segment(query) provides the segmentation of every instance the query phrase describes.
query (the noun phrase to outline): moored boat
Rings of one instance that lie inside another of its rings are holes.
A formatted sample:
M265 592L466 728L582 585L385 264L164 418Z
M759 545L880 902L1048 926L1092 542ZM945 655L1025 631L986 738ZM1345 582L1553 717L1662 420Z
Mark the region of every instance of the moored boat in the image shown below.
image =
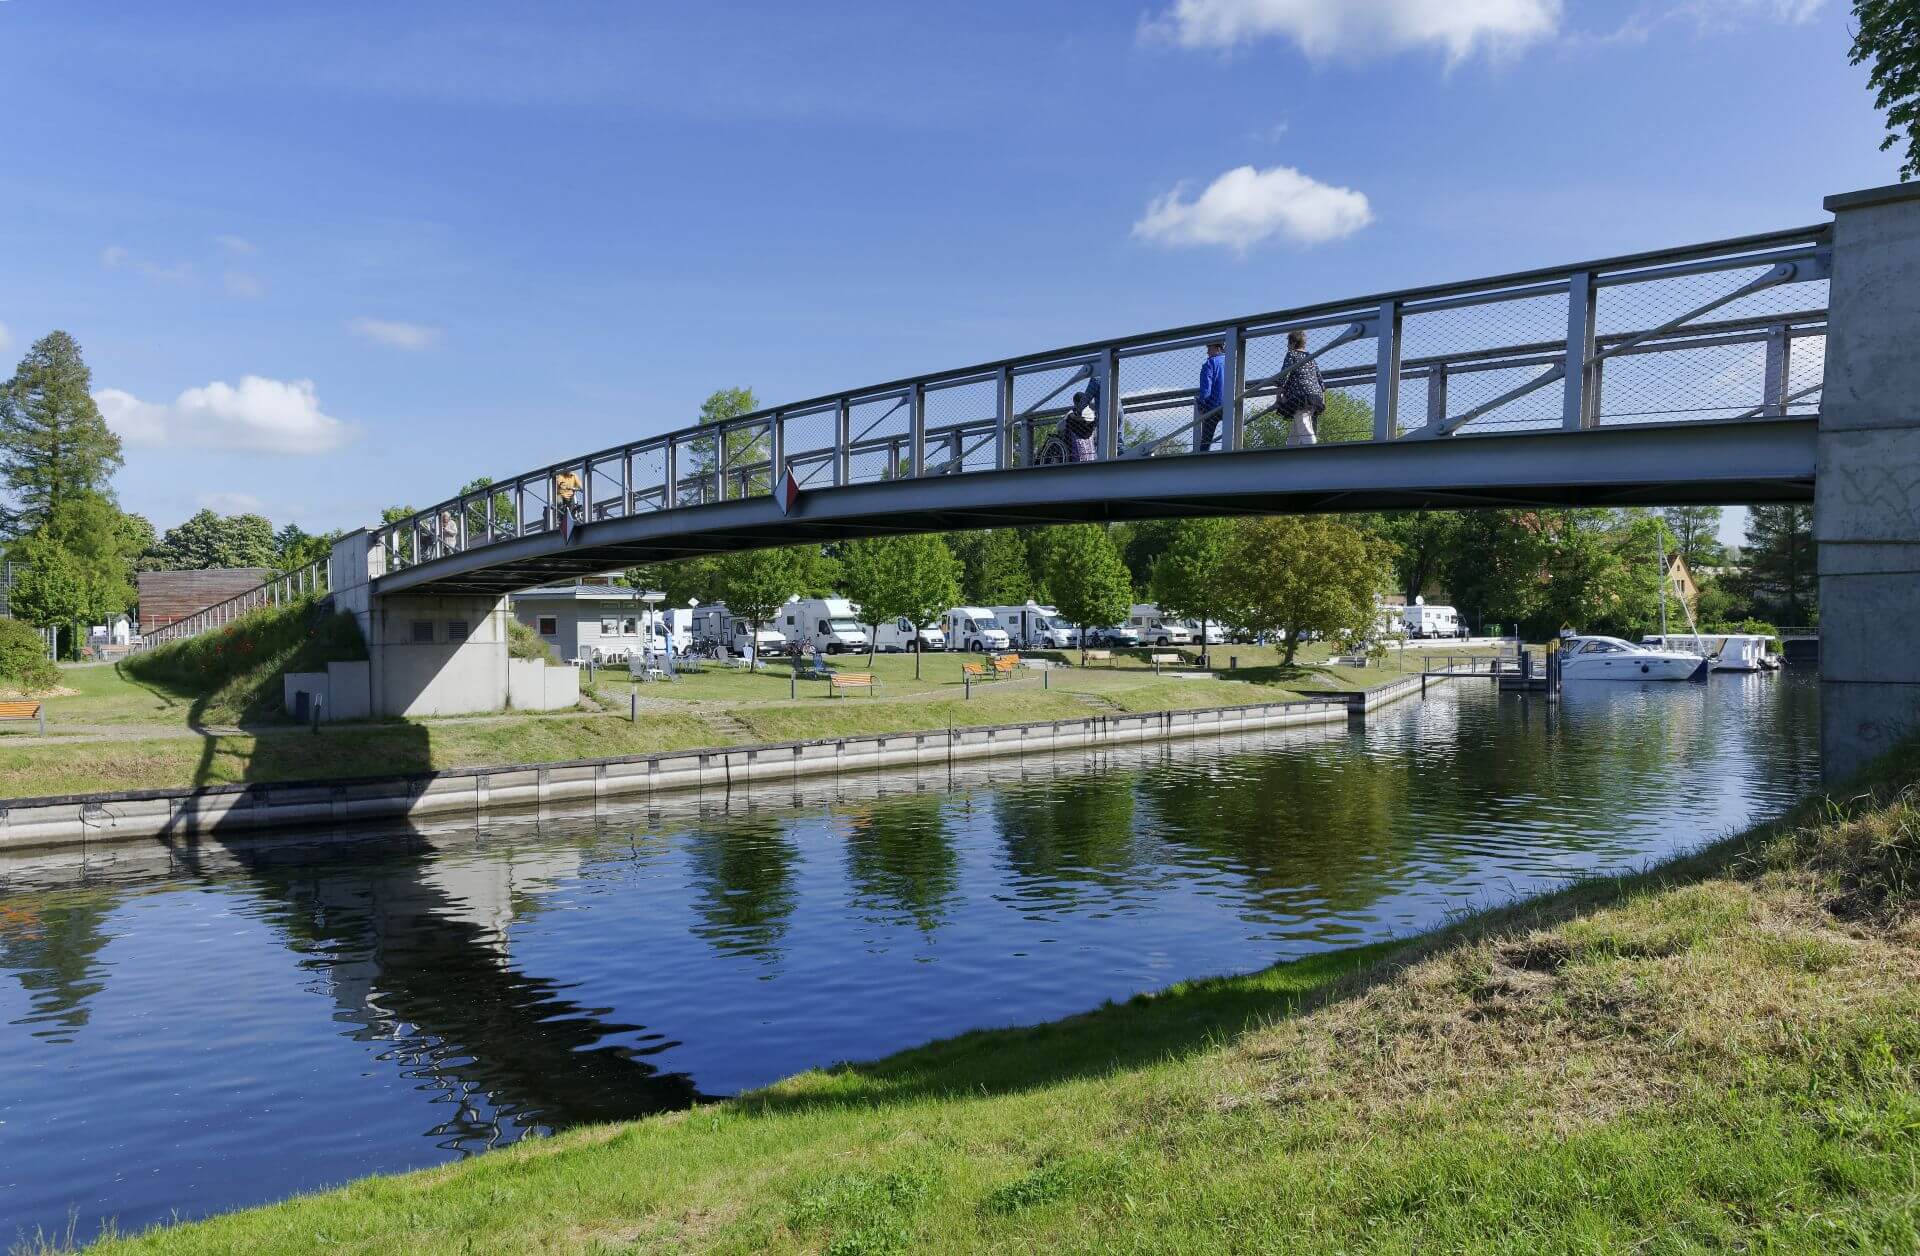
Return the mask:
M1677 650L1657 650L1635 645L1620 638L1601 636L1572 636L1561 639L1560 674L1563 683L1589 681L1685 681L1704 682L1711 666L1710 660L1699 654Z

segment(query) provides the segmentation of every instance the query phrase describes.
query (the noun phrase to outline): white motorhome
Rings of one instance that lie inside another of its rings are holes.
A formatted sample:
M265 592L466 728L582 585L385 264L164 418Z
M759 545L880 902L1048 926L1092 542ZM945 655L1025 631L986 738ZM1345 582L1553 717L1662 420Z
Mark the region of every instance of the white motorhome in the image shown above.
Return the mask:
M955 607L946 612L945 636L948 649L978 652L1003 651L1010 649L1011 641L1009 635L999 624L993 612L981 607Z
M829 654L868 650L868 631L859 621L859 609L848 600L836 598L792 599L781 608L778 626L785 642L794 643Z
M1187 621L1164 616L1156 604L1134 604L1126 625L1137 633L1143 643L1156 646L1183 645L1193 644L1196 639L1195 631Z
M880 623L873 634L876 648L882 652L893 653L918 650L924 652L944 651L945 639L937 624L916 628L905 616L894 620Z
M785 638L771 627L762 627L754 634L746 621L734 615L721 602L697 608L692 614L692 636L696 640L729 650L734 654L744 656L752 644L758 657L781 653L785 644Z
M1408 637L1416 639L1465 637L1467 633L1460 621L1456 610L1453 606L1433 605L1420 602L1405 608L1403 619Z
M1012 646L1029 649L1063 649L1076 648L1080 642L1078 629L1063 619L1056 608L1029 601L1023 606L1000 606L991 608L998 623L1008 635Z

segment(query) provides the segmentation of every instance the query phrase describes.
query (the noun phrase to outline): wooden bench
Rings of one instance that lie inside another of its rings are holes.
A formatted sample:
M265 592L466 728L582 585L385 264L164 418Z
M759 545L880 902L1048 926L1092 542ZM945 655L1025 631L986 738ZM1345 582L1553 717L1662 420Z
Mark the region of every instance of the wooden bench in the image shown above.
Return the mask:
M45 719L44 704L38 701L28 700L0 701L0 721L37 721L39 733L45 734Z
M832 674L830 678L831 696L838 696L841 692L851 690L866 690L870 695L878 688L878 681L872 673L837 672Z
M1113 651L1106 649L1090 649L1083 652L1086 662L1104 662L1111 666L1115 664Z
M983 681L994 678L997 674L997 669L990 669L986 664L979 662L962 662L961 666L964 680Z
M1021 660L1019 654L1008 654L995 657L992 662L996 675L1003 677L1011 676L1014 671L1020 664Z
M1184 656L1178 653L1152 653L1149 660L1154 667L1156 675L1160 674L1162 666L1180 666L1186 662Z

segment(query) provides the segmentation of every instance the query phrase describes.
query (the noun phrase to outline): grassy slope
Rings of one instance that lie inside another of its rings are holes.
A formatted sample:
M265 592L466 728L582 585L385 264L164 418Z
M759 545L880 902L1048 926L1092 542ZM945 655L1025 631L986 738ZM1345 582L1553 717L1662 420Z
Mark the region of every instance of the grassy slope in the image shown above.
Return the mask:
M1645 876L1588 885L1465 923L1399 951L1335 954L1238 978L1188 984L1054 1025L969 1035L869 1064L804 1075L733 1102L620 1127L588 1129L464 1162L144 1236L105 1251L831 1250L1507 1251L1914 1250L1920 1245L1920 923L1913 896L1920 883L1920 757L1910 752L1849 802L1805 806L1787 821Z
M427 720L323 728L318 736L291 727L195 737L121 737L25 745L0 735L0 797L423 771L458 766L565 760L730 745L1076 718L1091 714L1245 704L1292 699L1296 688L1376 684L1398 675L1394 671L1258 673L1259 681L1161 679L1145 668L1063 669L1051 674L1045 690L1037 672L974 687L971 701L958 681L958 659L929 656L917 681L910 656L880 656L871 667L883 682L879 696L829 697L824 682L804 681L794 702L785 666L752 675L715 669L674 683L638 686L647 708L637 725L623 718L631 685L622 671L601 672L597 693L612 712L514 716L489 721ZM257 665L212 687L174 679L172 672L147 680L110 668L68 669L62 680L80 694L51 700L49 729L57 735L62 725L174 725L183 731L212 722L210 710L228 713L267 683ZM833 660L846 670L868 670L864 655Z
M117 667L128 680L157 694L188 702L188 720L195 726L275 719L282 716L283 672L321 670L327 662L366 659L365 646L351 615L325 612L318 598L249 612L221 628L187 640L131 655Z

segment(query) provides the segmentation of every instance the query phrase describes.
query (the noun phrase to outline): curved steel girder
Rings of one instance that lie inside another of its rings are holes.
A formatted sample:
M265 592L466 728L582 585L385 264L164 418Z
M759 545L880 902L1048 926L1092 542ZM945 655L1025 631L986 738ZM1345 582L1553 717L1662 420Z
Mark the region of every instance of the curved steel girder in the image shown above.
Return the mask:
M500 542L375 578L374 594L497 594L640 563L773 546L905 532L1224 514L1311 513L1386 509L1720 504L1812 500L1817 418L1608 427L1579 432L1554 430L1421 441L1370 442L1031 468L862 484L804 492L792 515L783 517L770 496L737 500L579 525L568 545L552 532Z

